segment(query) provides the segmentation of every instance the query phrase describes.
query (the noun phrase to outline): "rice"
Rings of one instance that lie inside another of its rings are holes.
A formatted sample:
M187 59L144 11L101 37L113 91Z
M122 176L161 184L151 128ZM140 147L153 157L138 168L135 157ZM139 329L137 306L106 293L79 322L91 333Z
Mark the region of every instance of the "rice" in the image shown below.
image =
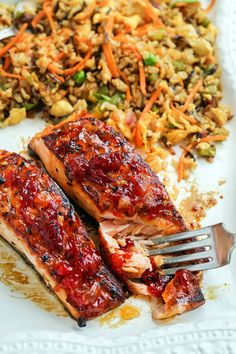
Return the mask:
M222 98L221 71L215 55L215 46L217 31L198 2L187 3L169 0L150 3L146 0L105 0L85 2L81 0L38 0L35 7L25 8L22 14L11 6L0 5L0 28L14 25L20 29L25 22L29 26L19 41L0 57L0 123L3 128L8 124L15 124L11 113L13 109L24 109L28 112L38 110L44 110L44 116L54 122L75 112L87 109L96 117L104 120L111 125L145 153L150 164L154 158L162 158L155 151L155 147L160 148L173 153L172 146L180 144L183 148L189 143L200 142L193 147L199 156L212 159L215 155L215 141L210 139L202 148L200 139L210 136L220 136L222 141L227 138L228 132L224 126L232 116L231 111L220 103ZM188 169L195 168L195 159L189 155L181 168ZM43 3L51 13L51 17L45 13L35 25L36 15L43 9ZM161 92L149 108L149 102L155 92L159 87ZM0 42L0 50L10 42L11 38ZM158 169L164 168L160 162ZM184 173L182 177L186 177L190 173ZM75 72L70 68L78 68ZM16 118L15 123L21 120Z

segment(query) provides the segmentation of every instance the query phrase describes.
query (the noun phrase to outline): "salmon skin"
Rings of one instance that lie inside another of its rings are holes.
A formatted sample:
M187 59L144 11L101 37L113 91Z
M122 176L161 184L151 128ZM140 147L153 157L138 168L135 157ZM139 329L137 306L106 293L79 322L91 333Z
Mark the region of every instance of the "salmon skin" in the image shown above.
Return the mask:
M92 241L88 236L82 222L67 198L57 185L46 172L35 164L15 153L0 151L0 235L27 259L41 276L45 282L59 298L70 313L78 322L79 326L86 326L86 320L94 318L119 305L124 301L124 295L122 287L105 266Z
M111 127L93 118L75 116L54 127L47 128L32 139L29 146L41 159L49 173L74 200L100 223L100 242L107 261L112 269L127 285L130 291L134 293L151 296L159 301L154 304L153 314L155 318L164 318L190 310L204 304L204 299L200 287L200 275L182 271L172 277L163 276L160 271L163 260L160 256L148 257L146 245L150 244L151 238L160 235L167 235L187 230L184 220L173 204L163 184L149 166L127 141Z

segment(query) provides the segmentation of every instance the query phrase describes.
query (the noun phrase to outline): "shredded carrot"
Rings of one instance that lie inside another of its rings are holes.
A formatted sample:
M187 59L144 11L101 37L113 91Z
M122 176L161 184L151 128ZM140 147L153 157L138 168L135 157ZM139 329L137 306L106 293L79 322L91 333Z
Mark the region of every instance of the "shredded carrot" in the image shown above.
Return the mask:
M58 68L52 64L49 64L47 68L48 70L54 74L56 73L60 75L64 75L64 70Z
M112 77L118 77L119 75L119 70L114 57L111 44L109 40L107 37L112 35L112 31L114 24L114 16L110 16L105 27L104 39L103 48L103 52L109 69L112 75Z
M205 62L207 64L214 64L215 62L215 57L212 55L210 54L206 57Z
M75 37L75 40L80 43L86 43L88 47L89 48L87 53L85 57L81 60L82 61L70 69L64 70L64 75L72 75L81 70L84 68L87 62L90 58L92 56L93 48L92 42L88 39L84 37Z
M138 147L140 147L144 145L144 143L141 133L140 129L140 125L138 124L137 124L134 131L134 137L135 145Z
M148 32L149 25L148 24L144 24L146 25L140 26L136 29L136 34L134 35L139 36L140 36L140 37L144 35Z
M79 21L84 21L89 19L93 14L96 9L96 7L101 7L106 6L109 2L109 0L106 0L102 1L97 1L97 2L92 4L87 8L85 13L84 16L79 17Z
M64 58L66 54L63 52L60 53L54 58L54 62L57 62Z
M63 27L62 29L58 31L58 35L62 35L66 37L67 38L69 38L72 32L72 30L68 28ZM77 30L76 28L75 31Z
M132 98L131 93L130 84L128 79L124 73L118 68L118 71L119 75L123 80L126 84L127 85L126 94L126 98L127 102L130 102Z
M98 1L96 2L96 6L101 7L108 5L109 1L110 0L105 0L101 1Z
M139 52L135 46L131 44L128 44L124 46L128 49L129 49L135 54L138 61L139 73L140 81L140 85L141 91L143 95L146 95L146 80L145 71L143 63L142 57Z
M3 70L0 70L0 75L3 77L16 79L20 80L24 80L24 77L20 76L22 75L12 74L7 72Z
M209 136L202 138L188 145L187 146L182 153L178 164L178 182L180 182L183 178L184 163L184 159L186 156L188 152L189 152L196 146L200 143L204 142L219 141L223 141L227 138L226 137L225 135L218 135L212 136L214 135L209 135Z
M184 159L188 153L189 152L190 152L192 148L196 146L198 143L199 142L194 142L188 145L187 146L182 153L179 160L177 172L178 172L178 182L180 182L183 178L184 163Z
M148 112L152 109L152 107L160 95L161 91L162 91L162 87L158 87L151 96L149 100L145 106L143 112L142 111L140 118L138 119L141 119L144 114Z
M146 80L145 71L142 59L138 64L139 64L139 71L140 81L140 85L141 91L143 95L146 95Z
M197 93L199 89L202 84L202 79L200 79L197 83L195 87L192 89L187 98L184 105L181 107L180 111L183 113L187 110L189 105L193 99L195 94Z
M67 69L64 70L59 68L52 64L49 64L47 68L48 68L48 70L54 74L64 75L67 76L72 75L81 70L84 68L87 62L91 56L92 55L93 47L91 42L89 39L82 37L75 37L75 40L80 43L81 42L85 43L88 45L89 49L85 57L77 64L74 67Z
M84 21L90 18L93 14L96 8L96 4L94 2L87 10L84 15L84 16L79 17L79 21Z
M216 2L216 0L211 0L209 5L208 6L205 10L204 12L207 13L211 11L214 6Z
M142 60L142 56L141 55L137 49L135 45L129 44L127 43L125 46L125 48L130 49L135 55L138 61L141 61Z
M42 19L42 18L46 16L45 11L43 10L39 11L38 13L34 18L31 23L33 28L37 28L36 27L38 24Z
M106 61L110 71L113 77L119 77L119 76L123 79L127 86L126 95L126 99L129 103L131 100L131 93L129 80L127 78L124 73L121 72L115 61L112 49L111 43L107 40L106 36L108 35L110 36L112 35L112 31L114 24L114 16L110 16L105 27L105 34L103 46L103 50ZM128 42L127 41L126 37L122 34L120 34L114 37L117 41L126 42Z
M134 132L134 136L135 142L137 147L141 147L144 143L140 131L140 122L144 114L150 111L153 105L156 101L160 94L162 90L161 86L160 88L159 86L154 92L152 95L144 108L144 109L140 116L135 129ZM160 129L158 130L162 131L164 130L160 127L159 127Z
M145 6L145 11L148 16L155 24L156 25L160 27L161 28L165 27L165 26L158 16L156 12L154 7L153 7L149 1L150 0L144 0L146 7Z
M126 98L127 102L130 102L132 98L131 93L129 80L128 79L123 72L122 73L120 69L117 70L119 70L119 74L126 84L127 85L126 94Z
M127 43L127 37L123 35L125 34L121 33L119 34L118 34L112 38L114 39L114 40L119 42L122 43Z
M114 57L112 49L111 43L107 42L109 43L103 43L103 50L106 61L109 69L112 75L112 77L118 77L119 75L119 71L116 63Z
M204 138L201 139L200 142L205 142L218 141L222 141L226 140L227 136L225 135L211 135L209 136L208 136Z
M11 39L7 45L0 49L0 58L8 52L10 48L12 48L16 43L20 42L21 38L28 26L28 24L24 23L19 31L16 36Z
M187 115L181 111L179 110L175 107L174 106L172 101L170 104L171 110L172 110L177 114L180 116L182 116L189 122L193 124L196 124L197 122L198 121L194 118L188 115Z
M7 71L10 66L11 62L11 59L9 55L5 58L5 59L3 67L4 71Z
M57 74L55 73L53 73L53 76L62 83L65 83L65 79Z
M105 27L105 31L108 35L112 35L112 31L114 26L115 19L114 16L109 16L109 18L107 22Z
M53 20L53 0L44 0L43 9L44 12L47 18L52 31L53 33L55 30L55 22Z
M178 2L174 5L177 7L185 7L189 5L191 3L185 2Z

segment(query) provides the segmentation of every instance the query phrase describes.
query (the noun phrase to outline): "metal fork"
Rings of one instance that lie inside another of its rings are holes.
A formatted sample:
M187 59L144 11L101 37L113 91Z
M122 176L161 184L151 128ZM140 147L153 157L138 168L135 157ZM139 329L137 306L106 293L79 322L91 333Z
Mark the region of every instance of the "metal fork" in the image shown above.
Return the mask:
M233 234L226 231L222 223L214 225L197 230L190 231L163 237L152 239L153 245L149 246L148 252L150 257L158 255L163 256L163 272L168 275L174 274L178 269L186 269L192 271L199 271L208 270L224 266L230 263L231 256L233 248L236 246L236 234ZM182 254L187 251L187 254Z
M2 40L16 35L16 30L13 28L11 27L7 27L1 30L0 31L0 41Z

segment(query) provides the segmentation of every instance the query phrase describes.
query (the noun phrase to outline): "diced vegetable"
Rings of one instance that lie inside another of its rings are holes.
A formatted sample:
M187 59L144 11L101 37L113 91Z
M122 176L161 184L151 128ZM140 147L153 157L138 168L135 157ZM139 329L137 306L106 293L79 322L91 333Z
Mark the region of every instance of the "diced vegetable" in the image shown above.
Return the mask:
M3 128L12 125L16 125L18 124L26 118L26 109L24 108L14 108L12 109L11 109L9 117L2 123L0 124L0 128Z
M155 32L152 32L148 34L148 37L152 40L158 40L156 41L163 39L166 33L166 30L164 28L160 28L160 29L155 30Z
M116 92L113 96L109 96L108 89L105 85L101 87L99 91L94 94L94 96L100 103L107 102L108 102L114 105L118 106L120 102L125 100L125 94L120 92Z
M152 53L148 53L147 57L144 58L144 65L147 66L155 66L157 63L157 59L156 55L155 55Z
M222 126L226 123L229 118L229 114L227 109L226 108L222 108L220 107L216 108L212 107L210 110L210 111L212 114L212 118L217 124L217 125L221 127Z
M97 92L98 93L94 93L94 97L99 101L105 101L109 102L111 101L111 97L108 96L104 94Z
M74 110L72 106L66 99L63 99L53 104L49 112L52 116L58 117L62 117L68 115L74 111L72 110Z
M207 87L208 93L212 94L216 94L217 92L217 86L216 85L212 85Z
M185 69L185 64L183 62L179 61L175 61L174 60L173 65L176 71L184 71Z
M23 107L27 110L25 111L30 110L36 106L36 104L34 103L28 103Z
M207 143L200 143L197 147L198 156L199 155L203 157L214 158L216 154L216 147L212 145L210 145Z
M206 19L205 17L201 23L202 26L206 28L208 27L211 22L209 19L209 18L206 17Z
M111 97L111 101L110 102L115 105L118 106L120 102L125 100L125 95L122 93L116 93Z
M174 124L170 123L168 125L169 130L170 129L175 129L176 127Z
M210 64L212 65L208 65L207 68L203 68L204 74L205 76L209 75L213 75L217 70L218 69L217 65L216 65Z
M212 46L209 41L208 41L204 38L197 38L195 39L191 39L190 38L189 43L193 49L195 53L196 54L201 57L206 56L212 54L213 49Z
M152 106L152 111L156 113L160 112L159 111L159 108L155 105Z
M175 1L171 6L173 8L177 6L179 5L177 4L184 3L189 4L187 3L191 4L195 3L199 3L199 1L197 0L177 0L179 1Z
M86 74L84 70L82 70L78 72L74 75L73 74L73 79L77 85L82 86L83 82L84 83L86 79Z
M17 11L14 15L14 19L16 20L22 17L24 14L23 12Z

